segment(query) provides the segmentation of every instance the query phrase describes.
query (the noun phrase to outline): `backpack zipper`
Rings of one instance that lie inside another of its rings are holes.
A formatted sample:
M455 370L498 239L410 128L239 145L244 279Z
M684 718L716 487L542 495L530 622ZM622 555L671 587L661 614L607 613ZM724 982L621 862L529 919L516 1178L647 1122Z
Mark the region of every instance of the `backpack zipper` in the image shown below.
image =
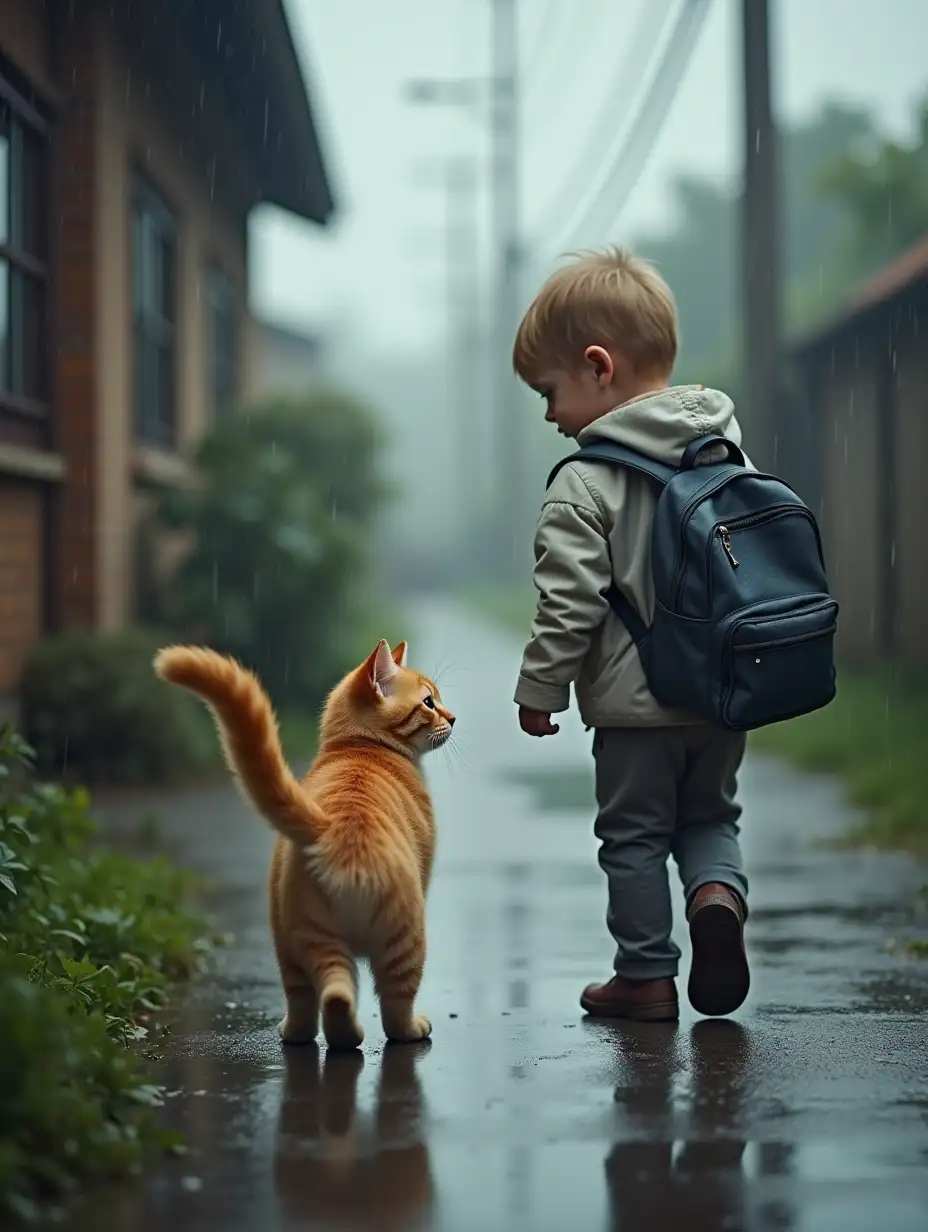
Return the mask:
M796 514L805 517L815 525L810 513L800 505L793 503L777 505L762 512L744 516L732 521L714 527L710 545L718 536L732 569L738 568L740 563L734 555L731 537L733 531ZM681 559L675 574L674 591L674 608L679 612L686 576L685 553L686 532L690 520L699 504L708 497L704 496L687 513L681 529ZM709 553L707 552L707 576L710 580L710 594L711 592L711 572L709 568ZM819 551L821 556L821 547L819 539Z
M732 644L732 653L765 651L801 643L832 635L836 632L837 624L835 623L825 629L806 632L765 642Z
M721 525L717 528L717 533L721 541L722 547L733 569L738 568L739 562L735 557L733 552L730 532L727 526Z

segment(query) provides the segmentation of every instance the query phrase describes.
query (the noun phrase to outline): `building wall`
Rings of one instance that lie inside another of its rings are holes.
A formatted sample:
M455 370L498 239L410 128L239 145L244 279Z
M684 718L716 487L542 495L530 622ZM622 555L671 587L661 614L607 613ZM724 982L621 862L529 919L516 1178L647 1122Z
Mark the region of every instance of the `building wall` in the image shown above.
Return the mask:
M878 405L878 375L875 361L849 348L847 355L842 354L824 385L821 396L823 468L823 500L822 529L829 583L840 605L838 650L846 659L865 660L876 654L881 615L879 608L880 572L879 553L887 548L879 540L880 511L876 476Z
M27 646L50 627L119 628L134 616L137 529L163 486L191 479L190 455L211 418L211 343L204 278L209 262L219 263L236 287L240 314L238 376L241 397L255 391L256 339L248 312L247 215L264 188L243 145L242 130L212 69L207 72L172 7L146 2L114 5L107 0L0 0L0 55L34 87L49 112L49 201L50 229L48 325L49 421L7 406L0 421L0 695L14 687ZM140 170L173 211L177 223L176 448L168 451L142 447L135 441L132 372L131 169Z
M841 606L838 643L841 654L850 661L869 662L893 653L914 666L928 664L928 525L924 510L925 495L924 460L928 455L928 347L919 331L920 307L928 296L928 286L920 299L917 290L886 305L853 333L823 349L817 361L818 395L812 399L821 412L821 450L823 493L822 527L830 580Z
M0 455L0 697L10 692L18 682L24 657L31 643L44 632L47 596L45 565L46 524L53 497L49 485L60 479L60 469L41 447L47 431L43 422L8 419L4 424ZM42 0L0 0L0 52L13 68L33 82L47 100L51 100L49 48Z
M925 508L926 491L925 462L928 457L928 343L916 333L901 340L896 357L895 495L897 541L895 545L897 608L897 649L907 662L928 665L928 521Z
M34 482L0 477L0 614L0 696L7 693L17 686L25 653L42 631L44 619L43 550L43 488Z
M52 581L56 621L63 626L93 627L96 623L99 570L96 536L99 471L95 449L98 373L94 349L96 333L95 307L99 296L95 218L97 207L97 131L100 115L98 24L93 6L61 6L61 23L52 34L52 63L55 80L64 84L51 139L50 213L53 235L50 293L50 351L54 358L52 411L55 442L65 460L67 472L57 503L54 531L55 569Z
M0 0L0 51L46 95L51 94L48 32L47 27L46 4L41 0Z
M173 130L170 120L154 105L126 48L112 31L103 26L101 38L97 235L100 293L97 308L97 367L99 374L97 455L100 483L96 533L100 558L97 617L100 628L119 629L133 614L135 545L139 512L151 507L151 501L136 500L135 487L149 487L179 472L153 456L153 449L136 449L133 439L131 269L130 262L130 186L133 167L146 176L174 213L178 223L177 410L178 453L186 459L209 424L209 332L201 281L208 261L217 260L240 287L242 305L248 303L245 218L211 197L207 171L183 156L181 134ZM247 380L247 330L242 327L242 380Z

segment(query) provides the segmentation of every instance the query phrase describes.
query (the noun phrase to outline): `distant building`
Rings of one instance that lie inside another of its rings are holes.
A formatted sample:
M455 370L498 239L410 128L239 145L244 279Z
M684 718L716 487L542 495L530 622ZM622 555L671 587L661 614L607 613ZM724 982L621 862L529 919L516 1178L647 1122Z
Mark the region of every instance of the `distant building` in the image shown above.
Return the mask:
M250 0L87 0L0 0L0 696L15 689L25 652L41 633L72 625L116 630L134 615L136 528L156 489L186 479L190 449L211 420L239 400L250 385L255 340L247 306L247 220L252 207L266 201L324 226L334 207L307 91L281 4Z
M838 640L844 657L863 662L894 654L913 664L928 664L928 520L925 515L925 461L928 456L928 236L860 288L840 316L801 342L795 353L815 427L814 443L826 561L841 608Z
M322 374L323 348L319 335L305 332L262 319L254 319L253 369L250 384L251 392L258 397L278 394L297 395L318 382Z

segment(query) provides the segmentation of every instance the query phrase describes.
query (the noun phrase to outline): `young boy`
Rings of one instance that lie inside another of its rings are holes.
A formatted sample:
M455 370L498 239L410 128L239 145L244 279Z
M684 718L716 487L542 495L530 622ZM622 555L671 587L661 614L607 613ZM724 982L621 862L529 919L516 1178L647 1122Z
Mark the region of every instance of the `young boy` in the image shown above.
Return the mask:
M635 644L608 604L606 594L613 580L650 625L655 603L650 554L655 495L646 477L622 467L596 461L571 463L560 470L546 494L536 533L534 583L540 596L515 695L522 731L540 737L558 733L550 715L568 709L572 683L583 722L594 731L599 859L609 883L608 926L617 946L613 978L585 988L580 1005L590 1014L645 1021L678 1018L676 983L680 950L671 939L672 919L667 863L672 854L683 882L693 950L688 996L697 1013L723 1015L736 1011L748 994L749 976L743 941L747 888L738 841L739 806L735 802L736 776L746 744L743 736L661 707L649 691ZM586 256L556 273L543 287L518 328L513 362L518 375L546 400L545 419L563 435L581 442L601 436L676 467L689 441L714 432L741 444L732 401L723 393L698 386L669 386L677 349L677 316L672 292L650 266L620 250Z

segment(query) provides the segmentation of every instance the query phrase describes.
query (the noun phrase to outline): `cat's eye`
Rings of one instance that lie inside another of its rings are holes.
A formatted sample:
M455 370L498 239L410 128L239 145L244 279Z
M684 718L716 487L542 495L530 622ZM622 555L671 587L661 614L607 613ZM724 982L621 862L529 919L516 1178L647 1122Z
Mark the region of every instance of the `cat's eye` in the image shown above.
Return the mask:
M430 693L423 700L423 704L428 708L434 710L435 708L435 704L434 699Z

